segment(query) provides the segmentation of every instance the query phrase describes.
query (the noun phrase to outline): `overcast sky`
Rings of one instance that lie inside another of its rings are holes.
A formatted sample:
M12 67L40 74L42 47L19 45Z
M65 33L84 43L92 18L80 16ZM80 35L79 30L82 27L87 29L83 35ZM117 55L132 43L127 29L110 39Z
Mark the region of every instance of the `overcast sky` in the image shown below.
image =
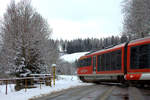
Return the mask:
M32 4L35 9L45 18L46 18L50 26L53 30L53 34L52 37L56 39L60 39L60 38L69 40L77 38L83 38L92 37L97 38L109 36L114 35L118 35L121 33L122 29L122 23L123 17L121 13L121 4L122 0L32 0ZM0 0L0 18L2 18L3 14L6 10L7 6L10 2L12 0ZM21 1L19 0L15 0L16 2Z

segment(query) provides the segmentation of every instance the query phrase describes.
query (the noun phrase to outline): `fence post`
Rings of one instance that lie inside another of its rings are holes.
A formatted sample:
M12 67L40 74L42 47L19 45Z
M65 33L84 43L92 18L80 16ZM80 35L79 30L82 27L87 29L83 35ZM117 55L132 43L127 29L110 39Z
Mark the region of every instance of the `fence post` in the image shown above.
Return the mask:
M35 78L31 79L31 85L35 86L34 85L34 79Z
M8 90L7 89L8 81L6 79L6 90L5 94L7 95Z
M45 84L46 87L47 85L47 77L44 78Z
M27 79L25 79L25 93L27 90Z
M40 77L40 90L41 88L41 82L42 82Z
M55 67L53 67L53 83L55 87Z
M49 82L50 80L50 87L52 87L51 82L51 76Z

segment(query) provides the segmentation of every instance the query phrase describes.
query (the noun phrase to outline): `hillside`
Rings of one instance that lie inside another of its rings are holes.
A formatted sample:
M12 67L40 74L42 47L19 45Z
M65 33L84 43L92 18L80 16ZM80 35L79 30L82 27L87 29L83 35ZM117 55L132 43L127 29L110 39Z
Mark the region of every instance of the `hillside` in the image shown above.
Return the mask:
M76 61L74 60L76 60L87 53L89 52L77 52L79 53L66 54L60 57L60 59L61 59L68 62L72 63Z

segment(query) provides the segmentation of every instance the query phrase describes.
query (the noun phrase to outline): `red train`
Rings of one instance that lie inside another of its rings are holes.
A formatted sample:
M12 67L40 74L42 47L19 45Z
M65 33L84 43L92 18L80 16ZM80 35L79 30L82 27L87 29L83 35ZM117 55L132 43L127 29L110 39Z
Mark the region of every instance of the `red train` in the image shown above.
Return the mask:
M146 37L141 39L135 40L108 48L102 50L87 54L79 58L78 62L78 66L77 73L80 79L85 82L93 82L97 83L104 82L111 82L130 83L135 83L150 84L150 37Z

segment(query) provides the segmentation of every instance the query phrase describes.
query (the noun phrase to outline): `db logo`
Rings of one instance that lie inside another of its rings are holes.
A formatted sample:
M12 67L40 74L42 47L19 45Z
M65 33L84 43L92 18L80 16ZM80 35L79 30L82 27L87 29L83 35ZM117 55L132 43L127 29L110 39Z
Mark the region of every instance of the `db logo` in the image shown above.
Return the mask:
M85 73L89 71L86 69L80 71L81 73Z

